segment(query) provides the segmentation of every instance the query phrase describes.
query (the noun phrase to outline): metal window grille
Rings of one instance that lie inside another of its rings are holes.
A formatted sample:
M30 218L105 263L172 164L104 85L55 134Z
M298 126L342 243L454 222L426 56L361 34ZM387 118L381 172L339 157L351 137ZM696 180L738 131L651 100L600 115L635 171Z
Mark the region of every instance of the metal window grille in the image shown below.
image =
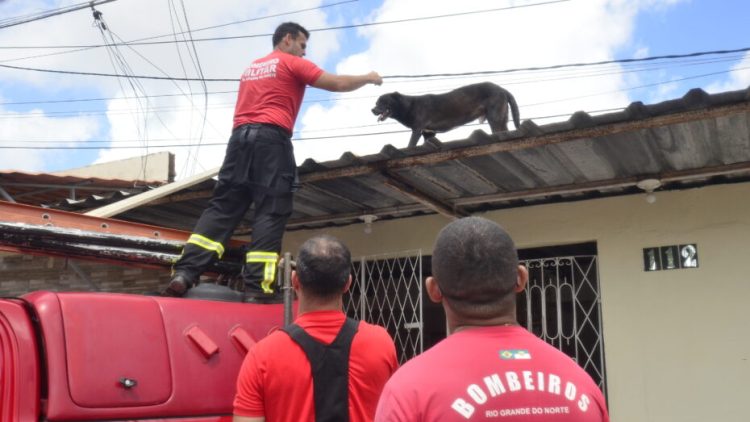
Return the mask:
M606 396L606 379L597 260L596 255L587 255L525 260L521 261L529 270L529 282L525 290L518 296L518 317L520 324L542 339L570 356L593 377ZM349 293L344 297L344 307L349 316L386 327L394 340L401 363L423 352L422 277L422 258L421 251L392 254L366 256L355 260L352 267L353 282Z
M606 395L606 381L598 270L596 256L568 256L521 261L529 269L529 281L525 291L518 296L518 320L530 331L576 360L578 364L588 372Z
M349 292L344 298L344 310L351 317L384 326L394 339L400 364L423 352L422 277L422 255L421 250L390 254L366 256L353 260L352 271L353 282Z

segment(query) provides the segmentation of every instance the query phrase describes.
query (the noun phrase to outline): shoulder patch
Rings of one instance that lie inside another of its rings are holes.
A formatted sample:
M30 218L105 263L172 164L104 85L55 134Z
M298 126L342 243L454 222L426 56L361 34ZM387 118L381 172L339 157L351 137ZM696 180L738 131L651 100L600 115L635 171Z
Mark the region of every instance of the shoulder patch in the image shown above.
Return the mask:
M531 359L531 355L528 350L522 349L510 349L506 350L500 350L499 355L500 359L505 360L524 360Z

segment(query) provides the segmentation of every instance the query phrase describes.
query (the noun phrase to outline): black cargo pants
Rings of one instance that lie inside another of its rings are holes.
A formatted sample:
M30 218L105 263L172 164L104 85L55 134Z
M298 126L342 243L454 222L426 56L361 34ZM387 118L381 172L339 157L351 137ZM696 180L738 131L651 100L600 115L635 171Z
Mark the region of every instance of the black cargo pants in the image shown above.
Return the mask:
M248 294L274 294L272 285L276 275L276 267L286 223L292 211L292 193L296 185L295 178L296 166L289 134L283 129L274 125L258 124L247 124L234 129L227 147L226 155L218 176L218 181L207 209L203 212L173 269L174 273L180 273L189 280L196 281L214 259L221 258L228 241L251 205L255 203L255 214L252 226L252 239L246 255L242 274Z

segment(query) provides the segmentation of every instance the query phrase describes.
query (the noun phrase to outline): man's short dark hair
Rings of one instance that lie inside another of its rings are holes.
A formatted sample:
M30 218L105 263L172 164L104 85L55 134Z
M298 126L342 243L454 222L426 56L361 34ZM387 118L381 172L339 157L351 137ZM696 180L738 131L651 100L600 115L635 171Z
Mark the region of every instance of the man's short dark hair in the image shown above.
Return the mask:
M328 235L321 235L308 239L300 248L296 261L296 271L303 289L315 296L326 298L342 294L351 270L351 255L347 247L340 240Z
M432 258L432 272L444 297L456 312L466 316L481 318L495 316L505 311L508 303L514 301L514 288L516 284L518 260L516 248L508 233L499 225L489 220L479 217L469 217L454 221L441 230L436 240Z
M310 36L309 31L300 25L294 22L286 22L279 25L276 29L272 38L272 42L274 49L287 34L291 34L294 39L297 38L299 33L302 33L308 40Z

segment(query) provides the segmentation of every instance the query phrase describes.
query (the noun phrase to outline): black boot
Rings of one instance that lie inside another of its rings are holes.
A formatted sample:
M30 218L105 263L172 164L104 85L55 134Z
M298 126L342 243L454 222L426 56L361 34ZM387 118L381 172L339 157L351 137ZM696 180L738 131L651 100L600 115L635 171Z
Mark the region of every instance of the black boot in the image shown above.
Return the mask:
M279 304L284 302L283 296L280 292L276 292L269 294L258 291L251 291L245 290L243 297L243 302L247 303L264 304Z
M192 287L196 284L196 280L190 278L183 274L178 272L174 274L168 285L162 293L163 296L176 297L181 297Z

